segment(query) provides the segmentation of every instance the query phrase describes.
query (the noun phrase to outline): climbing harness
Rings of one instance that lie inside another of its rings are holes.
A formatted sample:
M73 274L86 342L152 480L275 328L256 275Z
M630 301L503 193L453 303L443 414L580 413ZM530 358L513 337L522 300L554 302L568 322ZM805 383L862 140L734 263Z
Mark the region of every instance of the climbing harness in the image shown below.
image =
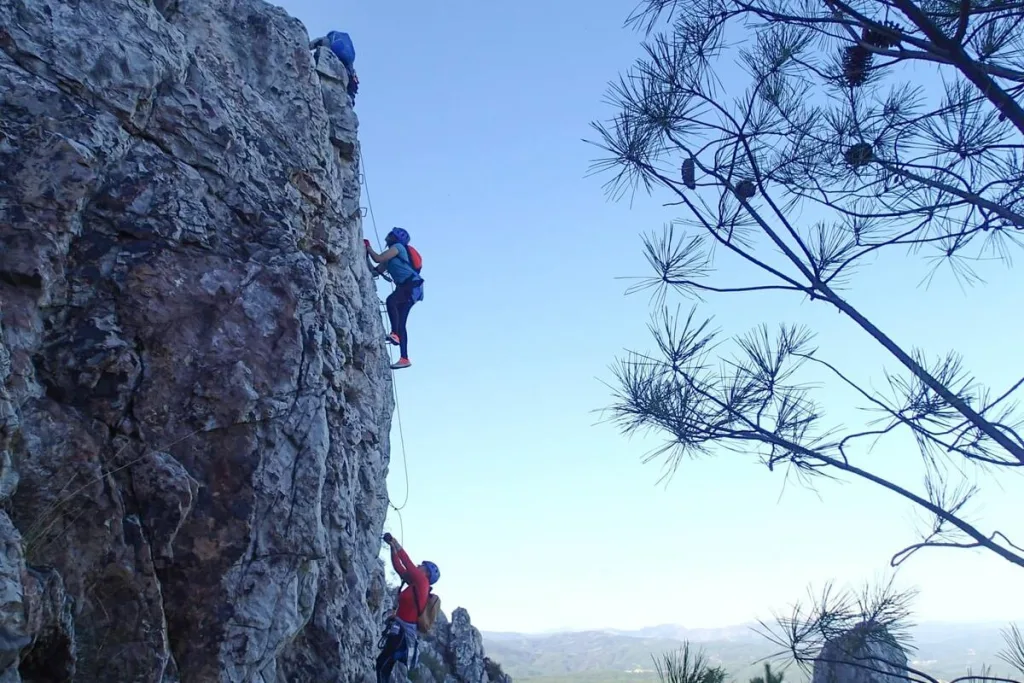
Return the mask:
M383 650L386 646L389 637L401 635L402 639L401 646L391 653L391 657L397 662L406 662L408 655L408 649L410 637L413 641L413 655L406 664L410 670L415 668L415 663L418 659L418 638L413 629L406 628L405 623L397 618L397 612L402 590L407 583L403 577L396 590L393 609L385 621L377 646L378 650ZM419 607L420 602L418 593L412 584L408 584L413 591L417 614L417 622L422 613Z
M378 650L383 650L390 636L402 635L402 644L390 656L397 662L404 663L409 671L416 668L418 661L418 645L419 639L414 631L415 627L411 629L407 627L396 617L392 615L385 622L384 628L378 643ZM409 647L410 639L412 643L412 652L410 657Z

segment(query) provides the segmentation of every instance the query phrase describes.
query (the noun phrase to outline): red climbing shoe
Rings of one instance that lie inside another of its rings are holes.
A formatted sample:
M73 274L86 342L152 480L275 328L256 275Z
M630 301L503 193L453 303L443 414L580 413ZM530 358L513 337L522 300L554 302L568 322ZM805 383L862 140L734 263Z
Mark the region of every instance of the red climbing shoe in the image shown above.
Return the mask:
M396 346L400 345L400 337L396 333L392 332L385 337L386 341Z
M411 363L409 359L405 357L401 358L390 366L393 369L401 369L410 367Z

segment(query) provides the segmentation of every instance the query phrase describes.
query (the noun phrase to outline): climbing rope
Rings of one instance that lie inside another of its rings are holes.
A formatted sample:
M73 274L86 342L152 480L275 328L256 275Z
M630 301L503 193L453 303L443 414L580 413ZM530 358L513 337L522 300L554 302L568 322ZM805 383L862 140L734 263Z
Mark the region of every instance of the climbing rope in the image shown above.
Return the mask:
M389 506L395 511L399 521L399 530L398 539L400 543L404 543L404 522L401 511L394 507L389 500Z
M404 540L404 524L401 513L407 504L409 497L409 478L403 427L402 425L400 405L398 397L397 383L392 372L392 387L400 438L405 485L405 498L400 506L394 506L389 497L388 506L398 514L400 528L399 541ZM368 211L379 249L382 244L374 215L364 162L360 154L360 175L362 186L366 193ZM381 302L381 312L386 315L386 304Z
M397 392L397 384L392 381L393 393L396 409L396 413L399 430L401 447L403 458L403 465L405 481L405 498L400 506L396 507L392 504L392 508L400 515L402 509L407 505L409 496L409 482L407 462L405 455L406 449L404 439L404 432L402 424L400 405Z
M365 165L361 153L360 156L360 177L362 185L366 192L368 209L377 242L378 249L382 244L376 223L372 207L372 201L370 195L368 184L366 176Z

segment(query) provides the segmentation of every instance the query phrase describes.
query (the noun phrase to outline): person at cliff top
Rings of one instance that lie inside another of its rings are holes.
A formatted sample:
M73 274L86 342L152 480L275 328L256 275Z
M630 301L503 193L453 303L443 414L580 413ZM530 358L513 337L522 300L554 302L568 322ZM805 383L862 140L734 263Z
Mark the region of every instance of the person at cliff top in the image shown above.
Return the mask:
M380 646L381 651L376 661L377 683L388 683L395 663L401 661L411 669L415 667L418 653L417 623L426 610L432 596L431 587L439 578L439 570L433 562L425 561L418 566L414 565L401 545L389 534L385 534L384 539L391 549L391 559L394 569L408 586L399 593L397 611L388 621ZM432 616L436 616L436 605ZM410 648L414 654L409 657Z
M387 311L392 329L385 339L390 343L400 347L400 359L390 366L394 369L408 368L411 364L408 355L408 339L407 320L414 303L423 299L423 280L419 273L423 263L417 251L409 245L410 237L408 232L401 228L395 227L384 239L388 249L379 254L374 251L368 239L363 241L371 259L378 265L375 272L382 273L386 270L397 287L386 299Z
M347 32L331 31L324 36L310 42L309 49L314 50L321 46L329 48L339 59L345 67L349 78L347 93L351 99L354 107L355 96L358 91L359 81L354 67L355 51L351 38Z

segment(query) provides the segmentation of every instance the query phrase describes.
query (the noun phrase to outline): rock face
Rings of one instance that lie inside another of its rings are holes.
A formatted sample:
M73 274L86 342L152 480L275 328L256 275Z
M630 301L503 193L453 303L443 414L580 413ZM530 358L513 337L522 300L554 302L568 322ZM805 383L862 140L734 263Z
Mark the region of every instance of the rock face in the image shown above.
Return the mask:
M378 550L385 512L392 395L375 290L363 258L356 118L346 95L346 71L330 52L310 53L305 28L277 7L250 0L0 0L0 502L0 681L103 683L370 681L385 585Z
M903 649L881 624L865 622L825 644L815 661L811 683L906 683L908 676L907 668L908 662L906 654Z
M393 683L403 683L407 680L411 683L512 683L512 678L502 672L500 665L485 656L481 632L471 624L469 613L464 608L456 608L449 622L443 612L439 614L430 633L419 640L419 664L411 671L406 671L405 667L397 664L393 676Z

